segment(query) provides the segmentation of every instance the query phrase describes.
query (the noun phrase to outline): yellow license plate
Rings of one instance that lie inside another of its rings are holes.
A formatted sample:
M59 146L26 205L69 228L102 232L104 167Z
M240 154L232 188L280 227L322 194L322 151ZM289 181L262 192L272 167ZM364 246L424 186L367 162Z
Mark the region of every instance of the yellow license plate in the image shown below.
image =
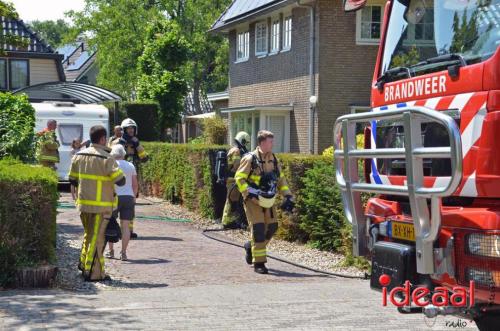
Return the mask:
M413 224L408 223L392 222L392 237L398 239L406 240L411 241L415 241L415 233Z

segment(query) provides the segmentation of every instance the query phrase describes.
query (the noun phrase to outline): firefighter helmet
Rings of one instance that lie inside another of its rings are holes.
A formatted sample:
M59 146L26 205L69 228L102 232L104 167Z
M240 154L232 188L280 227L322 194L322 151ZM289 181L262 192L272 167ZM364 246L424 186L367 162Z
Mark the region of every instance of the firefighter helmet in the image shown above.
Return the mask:
M244 146L248 144L248 142L249 144L251 139L249 134L243 131L240 132L239 131L235 137L235 141L236 139L240 144Z
M121 126L125 133L128 127L134 127L135 131L135 135L137 135L138 132L138 128L136 123L133 119L127 118L122 121Z

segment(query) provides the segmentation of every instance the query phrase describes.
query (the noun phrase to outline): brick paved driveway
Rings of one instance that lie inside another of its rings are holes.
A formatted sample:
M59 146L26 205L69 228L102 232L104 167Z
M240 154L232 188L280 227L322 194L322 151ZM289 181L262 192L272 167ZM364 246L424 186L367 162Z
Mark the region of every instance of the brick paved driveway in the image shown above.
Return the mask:
M454 329L445 325L446 321L458 321L453 317L440 318L426 321L422 315L398 315L394 308L381 308L381 294L369 290L368 281L324 277L288 265L273 261L269 263L271 274L263 276L255 274L243 260L243 253L241 249L204 238L198 230L187 224L156 221L142 221L136 228L142 239L131 242L129 250L129 262L107 261L107 270L116 281L103 287L91 287L83 291L51 290L0 292L0 329L24 330L39 329L96 329L199 330L273 330L279 329L296 330L449 330ZM76 210L64 208L58 218L59 235L78 238L81 228ZM139 206L139 215L158 215L158 206ZM476 330L472 322L466 321L468 329Z

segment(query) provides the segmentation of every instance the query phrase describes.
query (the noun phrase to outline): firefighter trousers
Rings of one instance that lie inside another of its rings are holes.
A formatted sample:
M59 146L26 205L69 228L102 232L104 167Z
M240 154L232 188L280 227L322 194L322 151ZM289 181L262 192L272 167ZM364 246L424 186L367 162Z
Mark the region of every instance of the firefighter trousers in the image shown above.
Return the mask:
M238 204L240 204L241 192L240 194L237 188L233 178L233 180L228 180L227 187L227 195L223 213L222 222L223 225L228 226L233 224L240 220L241 217L239 207L238 209Z
M263 208L254 202L247 200L244 205L245 211L251 230L251 240L253 263L267 263L267 245L277 231L278 229L278 225L276 217L276 211L275 207L269 208Z
M80 259L79 268L82 272L85 280L90 281L94 281L103 280L105 277L104 262L105 234L106 228L109 220L104 218L102 214L87 213L82 212L80 216L84 229L84 236Z

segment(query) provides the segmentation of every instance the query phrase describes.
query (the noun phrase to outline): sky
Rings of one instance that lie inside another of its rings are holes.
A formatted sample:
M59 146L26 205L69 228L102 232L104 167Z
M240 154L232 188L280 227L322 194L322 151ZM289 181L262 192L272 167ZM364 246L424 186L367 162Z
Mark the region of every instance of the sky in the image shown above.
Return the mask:
M82 10L84 5L84 0L6 0L13 3L20 17L23 21L44 20L51 20L64 19L64 13L70 10Z

